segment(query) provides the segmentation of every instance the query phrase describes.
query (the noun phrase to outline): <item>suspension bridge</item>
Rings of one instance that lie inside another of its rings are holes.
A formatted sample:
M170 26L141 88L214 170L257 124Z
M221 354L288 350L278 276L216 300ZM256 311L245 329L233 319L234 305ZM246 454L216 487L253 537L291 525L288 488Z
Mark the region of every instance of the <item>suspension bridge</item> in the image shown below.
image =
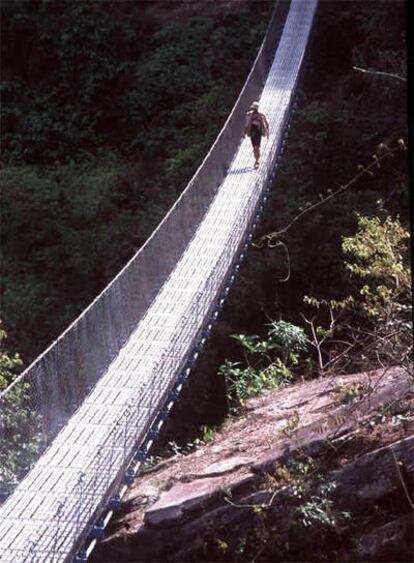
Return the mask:
M67 330L23 373L0 396L0 477L3 502L0 506L0 563L85 561L96 541L103 536L105 526L140 467L200 353L218 315L253 235L275 173L316 10L316 0L284 0L277 3L264 40L242 92L215 143L186 189L146 243L106 288ZM245 114L253 99L257 99L270 124L270 136L263 146L260 168L254 171L250 140L241 140Z

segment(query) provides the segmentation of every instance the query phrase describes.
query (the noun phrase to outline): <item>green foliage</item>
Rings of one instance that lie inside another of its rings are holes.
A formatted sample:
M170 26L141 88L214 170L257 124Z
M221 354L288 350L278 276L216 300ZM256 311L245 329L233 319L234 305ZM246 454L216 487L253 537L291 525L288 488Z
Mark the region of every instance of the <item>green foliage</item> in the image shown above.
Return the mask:
M228 395L228 397L231 401L235 400L242 406L246 399L255 396L259 395L267 390L277 388L285 385L291 382L292 377L287 367L277 357L274 362L265 368L260 370L249 367L242 369L238 367L241 363L227 361L219 367L219 375L225 377Z
M229 547L228 543L226 541L219 539L221 538L216 538L217 547L220 551L224 552L228 551Z
M274 468L273 472L265 474L264 483L268 491L281 490L285 491L290 499L303 500L307 493L307 482L315 471L315 463L311 457L300 459L288 459L287 464L281 464L277 463Z
M38 452L40 436L40 418L31 404L30 383L18 383L0 398L1 419L0 424L0 488L4 490L7 485L13 485L16 481L35 459ZM4 330L0 328L0 394L12 383L15 377L13 371L17 367L21 366L22 362L18 354L11 355L3 348L3 341L7 336Z
M305 351L307 347L307 339L303 329L285 321L273 321L268 325L267 337L260 340L257 335L248 336L243 334L236 335L232 335L232 338L239 342L250 354L260 354L265 355L272 350L279 352L283 357L285 364L289 361L293 363L297 363L299 353Z
M3 157L7 163L50 162L78 158L84 161L94 157L120 123L120 115L127 111L119 103L132 62L140 54L140 40L131 21L122 16L123 9L111 1L104 6L94 2L70 2L65 0L58 5L44 1L40 5L24 2L7 3L3 12L3 42L4 58L3 67L6 80L4 86L4 124Z
M11 382L13 377L12 372L15 368L22 365L22 361L18 353L11 355L3 348L3 341L7 338L7 334L1 327L1 319L0 322L0 392L4 390Z
M322 371L329 365L337 372L341 369L352 370L384 365L403 364L410 356L412 349L412 301L411 272L408 249L409 232L401 225L399 220L388 215L383 217L368 217L358 214L358 229L352 236L343 237L342 249L347 258L345 262L346 270L354 283L353 293L340 300L322 300L306 297L305 302L320 313L323 309L331 311L328 328L322 324L317 324L316 317L308 322L312 329L313 338L312 343L318 351L319 359L319 366ZM330 358L326 363L323 356Z
M408 241L410 237L409 232L401 224L398 219L388 216L383 220L379 217L365 217L358 214L358 231L353 237L344 237L342 246L344 253L351 256L352 261L346 261L346 267L353 277L366 281L360 291L362 298L362 307L368 316L384 325L385 328L396 329L404 331L410 330L411 326L410 321L412 312L411 291L411 270L408 257Z
M409 358L412 350L412 295L411 272L408 249L409 232L403 227L398 219L387 216L383 218L358 216L358 232L353 236L343 238L343 251L353 259L346 262L346 267L352 276L360 280L363 284L359 291L360 297L358 310L359 316L366 320L372 343L369 356L375 355L389 363L402 363Z
M149 455L142 464L140 469L144 472L149 470L156 466L164 460L163 456L159 456Z
M300 420L299 413L295 410L293 414L286 420L285 426L281 429L281 433L290 438L294 435L299 424Z
M313 527L337 527L338 520L350 518L350 513L336 511L331 497L336 488L336 483L332 481L327 481L323 474L317 472L317 468L315 462L312 458L302 454L298 459L289 459L285 465L276 465L273 472L265 475L265 486L270 492L283 491L284 500L288 510L290 525L299 525L306 528Z
M330 498L330 494L336 489L336 482L330 482L322 485L320 488L318 495L310 495L309 499L298 507L296 511L296 516L298 523L305 527L317 526L328 527L336 527L338 516L333 514L334 501ZM341 512L340 517L347 519L351 518L350 512Z
M169 457L171 454L176 455L187 455L191 453L197 449L207 444L213 440L216 434L216 429L210 426L202 425L198 431L198 435L191 441L189 441L182 445L177 444L175 440L168 442L167 446L162 453L162 458L156 458L160 460L164 457Z
M216 434L216 430L215 429L211 427L206 425L202 425L201 429L202 433L202 435L201 439L204 445L214 440Z
M288 366L297 364L299 360L299 353L306 351L307 341L304 330L284 321L274 321L269 324L266 338L261 339L256 335L249 336L244 334L232 335L232 338L240 344L248 354L250 359L254 364L241 369L240 363L227 360L219 367L219 375L225 377L229 399L243 405L247 398L261 394L266 390L277 388L286 385L292 381L293 376Z
M155 158L159 162L178 158L175 153L192 149L197 160L202 156L217 131L216 122L222 123L254 56L265 26L261 17L256 18L245 8L204 9L208 15L163 25L150 20L145 6L113 2L72 2L64 0L58 6L51 2L43 2L37 8L31 3L17 1L4 5L3 16L3 159L8 164L67 162L71 159L87 162L110 152L129 158ZM190 161L181 179L194 169L194 161Z
M283 363L291 362L295 365L298 361L299 353L307 351L308 340L303 329L288 322L280 320L281 321L274 321L270 324L270 328L268 332L269 341L275 345L276 350L282 354Z
M245 514L245 521L241 536L226 529L218 528L213 539L212 553L209 559L232 561L300 561L307 560L307 550L313 547L313 555L317 554L318 560L333 560L336 556L329 557L336 547L332 548L332 539L340 530L339 526L342 522L351 518L351 513L339 510L332 497L337 485L335 481L328 480L325 474L318 471L319 462L302 451L292 456L288 456L284 463L277 463L272 470L264 475L258 495L268 500L254 504L243 503L239 504L229 495L225 500L237 509L249 509L249 514ZM225 560L220 552L225 543Z
M338 400L343 404L349 404L359 400L363 398L364 394L368 392L368 390L363 384L359 383L353 383L355 384L349 383L351 384L345 384L340 386L338 393Z
M131 236L132 225L137 220L126 210L119 210L119 185L116 171L112 166L104 165L92 169L86 166L69 165L52 167L47 170L28 168L7 168L1 172L2 194L3 295L2 310L15 347L19 344L24 357L31 357L33 351L49 343L52 336L65 327L88 301L101 290L110 276L132 252L134 240ZM117 248L115 255L112 248Z

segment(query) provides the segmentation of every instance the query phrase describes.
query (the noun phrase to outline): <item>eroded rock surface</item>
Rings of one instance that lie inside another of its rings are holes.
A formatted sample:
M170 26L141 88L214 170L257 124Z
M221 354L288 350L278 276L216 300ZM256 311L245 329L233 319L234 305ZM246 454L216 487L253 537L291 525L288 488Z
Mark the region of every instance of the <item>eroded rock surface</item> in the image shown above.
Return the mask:
M212 442L188 456L176 455L139 476L127 494L121 511L110 525L107 536L96 548L91 560L108 562L127 561L285 561L317 560L410 561L412 552L412 528L414 451L413 422L414 400L413 375L401 367L360 374L325 378L288 387L249 401L242 415L225 423Z

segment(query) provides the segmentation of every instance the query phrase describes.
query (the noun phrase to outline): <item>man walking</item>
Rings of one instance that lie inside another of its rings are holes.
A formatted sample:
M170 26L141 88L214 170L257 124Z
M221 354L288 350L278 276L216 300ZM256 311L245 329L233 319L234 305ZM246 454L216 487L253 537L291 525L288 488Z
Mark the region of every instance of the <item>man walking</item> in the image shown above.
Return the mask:
M253 148L253 152L255 160L254 166L256 170L259 166L261 137L264 135L268 138L269 134L269 126L265 115L259 112L259 102L253 102L250 109L247 114L244 130L244 136L248 135L250 137Z

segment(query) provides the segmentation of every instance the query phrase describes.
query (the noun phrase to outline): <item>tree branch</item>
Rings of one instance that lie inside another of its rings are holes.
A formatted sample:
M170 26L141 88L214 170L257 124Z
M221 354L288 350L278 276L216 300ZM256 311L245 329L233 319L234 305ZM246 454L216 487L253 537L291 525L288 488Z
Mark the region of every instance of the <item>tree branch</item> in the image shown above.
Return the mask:
M364 73L379 75L397 79L401 81L406 82L407 80L406 78L394 73L390 73L382 71L377 71L366 69L361 68L353 65L353 69L358 71Z
M309 212L326 203L352 186L365 174L373 176L372 168L380 168L380 162L389 156L393 156L399 147L400 150L406 150L404 139L400 138L395 141L396 146L392 148L388 147L390 143L380 143L377 148L378 153L372 154L373 162L366 166L358 165L359 172L350 180L345 185L341 185L339 189L330 193L319 201L314 203L303 209L283 228L277 231L265 234L252 244L257 248L262 248L265 243L271 248L278 245L278 238L285 233L304 215Z

